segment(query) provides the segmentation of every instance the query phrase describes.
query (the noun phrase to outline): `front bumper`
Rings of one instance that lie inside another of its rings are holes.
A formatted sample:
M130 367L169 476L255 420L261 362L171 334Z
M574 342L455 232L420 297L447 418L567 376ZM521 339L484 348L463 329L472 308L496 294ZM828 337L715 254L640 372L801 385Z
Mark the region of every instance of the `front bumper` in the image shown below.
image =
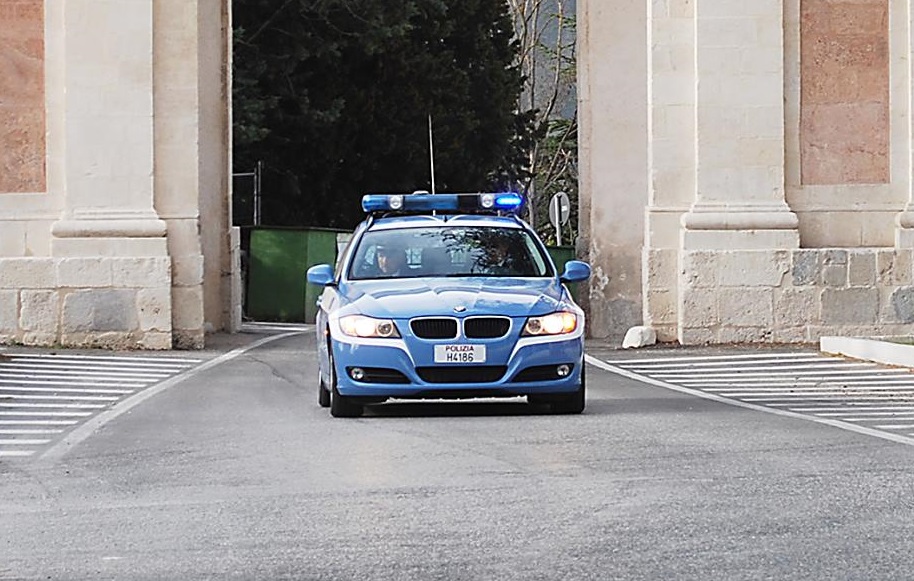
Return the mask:
M513 341L487 342L487 360L485 364L444 365L433 363L433 344L428 342L412 342L408 344L402 339L379 340L351 343L331 341L336 368L337 388L341 395L374 398L451 398L474 397L509 397L538 394L557 394L574 392L580 387L583 362L583 337L579 335L569 338L523 338ZM353 367L370 371L362 381L355 380L350 374ZM562 364L570 367L570 373L563 378L551 372Z

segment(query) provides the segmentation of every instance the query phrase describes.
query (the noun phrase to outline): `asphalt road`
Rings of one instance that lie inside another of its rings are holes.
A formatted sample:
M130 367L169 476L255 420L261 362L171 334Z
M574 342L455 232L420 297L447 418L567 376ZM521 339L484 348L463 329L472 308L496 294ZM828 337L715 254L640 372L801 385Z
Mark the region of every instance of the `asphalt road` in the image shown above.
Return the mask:
M588 408L582 416L534 415L521 402L390 405L355 420L334 419L316 404L316 364L311 335L295 335L215 363L102 423L56 455L0 462L0 579L261 579L390 580L827 579L904 579L914 577L910 555L914 545L914 449L908 445L809 421L721 403L588 367ZM589 354L606 361L620 355L595 345ZM648 349L644 357L663 355Z

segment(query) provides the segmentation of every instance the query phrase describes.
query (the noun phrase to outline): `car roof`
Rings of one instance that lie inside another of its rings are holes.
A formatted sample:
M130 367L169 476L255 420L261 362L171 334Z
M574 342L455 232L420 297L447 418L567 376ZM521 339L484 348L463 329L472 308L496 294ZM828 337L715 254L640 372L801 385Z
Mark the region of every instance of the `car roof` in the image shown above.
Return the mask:
M523 224L513 216L448 214L434 215L421 215L393 216L378 218L371 223L368 230L373 231L411 228L444 227L458 227L462 226L479 227L492 227L518 229L523 229Z

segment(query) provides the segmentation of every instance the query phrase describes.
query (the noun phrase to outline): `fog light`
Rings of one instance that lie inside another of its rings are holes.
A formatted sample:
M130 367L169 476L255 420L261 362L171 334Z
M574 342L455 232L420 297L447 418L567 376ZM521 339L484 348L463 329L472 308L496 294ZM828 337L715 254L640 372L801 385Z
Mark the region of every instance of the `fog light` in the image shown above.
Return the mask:
M358 381L362 381L365 377L365 371L361 368L356 367L350 370L350 377L354 380Z
M568 364L564 364L557 366L556 371L557 376L561 378L567 377L571 373L571 368Z

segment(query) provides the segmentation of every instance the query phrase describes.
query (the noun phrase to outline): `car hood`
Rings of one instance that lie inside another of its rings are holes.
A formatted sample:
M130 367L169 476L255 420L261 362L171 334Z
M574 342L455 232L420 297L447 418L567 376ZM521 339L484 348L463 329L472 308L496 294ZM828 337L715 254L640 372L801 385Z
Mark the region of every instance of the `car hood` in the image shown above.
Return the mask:
M536 316L554 312L562 303L563 289L558 280L550 278L462 278L458 281L446 278L427 279L402 279L394 281L361 281L348 283L340 287L341 297L346 314L358 313L374 317L400 319L418 316L442 316L499 314L513 317ZM464 306L466 311L454 310Z

